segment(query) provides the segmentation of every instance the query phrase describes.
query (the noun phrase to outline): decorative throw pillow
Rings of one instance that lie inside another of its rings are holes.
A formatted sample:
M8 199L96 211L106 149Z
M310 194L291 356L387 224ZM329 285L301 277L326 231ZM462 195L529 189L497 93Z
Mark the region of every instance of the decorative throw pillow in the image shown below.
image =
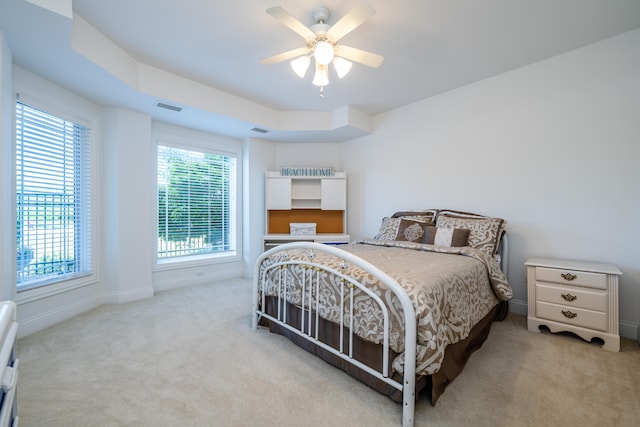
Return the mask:
M426 223L419 221L415 221L397 218L384 217L379 232L374 238L376 240L398 240L416 242L421 242L424 234L423 229Z
M398 227L400 223L401 219L397 218L384 217L378 234L373 238L376 240L395 240L398 231Z
M414 221L405 219L401 219L398 227L398 231L394 240L416 242L420 243L423 239L425 223L418 221Z
M431 226L424 227L424 234L422 243L431 244L438 246L459 247L467 246L470 230L466 229L437 227Z
M437 227L456 228L461 228L470 230L468 241L468 245L475 248L483 251L491 256L495 254L506 223L503 219L499 218L486 217L474 214L451 211L440 211L436 223Z

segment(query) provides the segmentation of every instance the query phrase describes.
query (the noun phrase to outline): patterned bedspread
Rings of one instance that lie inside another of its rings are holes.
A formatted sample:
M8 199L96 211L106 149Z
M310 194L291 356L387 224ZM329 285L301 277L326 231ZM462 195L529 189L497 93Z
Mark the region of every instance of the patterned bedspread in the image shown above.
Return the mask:
M362 240L340 248L358 256L383 270L404 288L414 305L417 323L417 357L416 374L421 375L433 374L439 370L447 345L465 339L474 325L488 313L501 300L511 300L512 291L496 260L482 252L469 247L449 248L417 243L375 240ZM301 249L291 249L284 252L278 252L265 259L260 269L261 275L265 267L283 259L297 260L311 260L324 264L355 278L381 297L389 309L391 318L390 347L398 353L402 353L404 348L403 313L399 302L392 292L370 274L332 255L312 252ZM374 343L381 343L383 339L383 318L381 310L366 294L356 288L354 292L353 332L362 338ZM322 290L318 296L313 295L313 307L318 297L320 317L340 323L340 280L333 275L321 274ZM302 294L300 283L310 273L298 265L288 265L287 302L300 306ZM267 275L265 293L269 295L278 295L278 288L273 276L279 272L275 271ZM394 370L403 373L403 359L402 354L393 363ZM349 310L345 309L345 324L349 325ZM345 307L349 307L348 292L344 295Z

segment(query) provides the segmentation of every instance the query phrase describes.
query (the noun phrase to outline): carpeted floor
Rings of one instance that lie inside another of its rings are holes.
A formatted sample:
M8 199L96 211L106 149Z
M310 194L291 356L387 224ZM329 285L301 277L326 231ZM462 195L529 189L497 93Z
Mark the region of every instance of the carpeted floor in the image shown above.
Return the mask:
M18 341L19 372L18 407L21 427L42 426L359 426L400 426L402 407L267 330L251 331L251 281L237 279L162 292L153 298L126 304L104 306ZM416 405L416 426L640 426L640 348L637 342L623 339L621 353L610 353L570 335L527 332L526 317L510 314L504 322L495 322L488 340L471 358L462 374L451 384L434 408L423 396Z

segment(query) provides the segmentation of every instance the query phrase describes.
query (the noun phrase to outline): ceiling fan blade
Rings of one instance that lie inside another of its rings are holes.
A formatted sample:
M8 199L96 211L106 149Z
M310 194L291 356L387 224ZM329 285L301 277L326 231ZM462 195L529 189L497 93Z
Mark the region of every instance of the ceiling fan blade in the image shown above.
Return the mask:
M329 40L337 41L356 28L376 14L375 9L365 1L362 1L338 21L327 31L326 36Z
M284 61L300 56L305 55L309 53L309 49L306 47L301 47L278 54L264 59L261 62L264 64L269 65Z
M373 68L376 68L380 66L384 59L382 56L366 51L351 47L343 45L335 45L335 55L356 62L366 65Z
M280 6L276 6L268 9L265 11L281 23L302 37L308 42L312 42L315 38L315 35L310 29L295 18L288 12Z

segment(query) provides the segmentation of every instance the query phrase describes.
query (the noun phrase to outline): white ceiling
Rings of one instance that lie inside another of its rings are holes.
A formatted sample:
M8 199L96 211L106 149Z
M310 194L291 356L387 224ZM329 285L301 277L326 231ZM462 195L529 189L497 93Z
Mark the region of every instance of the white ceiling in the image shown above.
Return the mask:
M310 73L303 80L294 75L287 62L271 65L260 64L263 58L304 45L302 38L264 12L268 7L281 6L305 24L312 25L311 12L316 6L327 6L331 12L330 25L356 5L359 0L190 0L186 1L152 0L2 0L0 7L0 26L12 51L15 64L103 105L127 107L147 113L156 119L235 137L251 137L282 141L339 141L368 133L372 116L640 27L640 0L368 0L378 13L342 39L342 43L382 55L385 62L376 70L357 63L342 81L332 74L322 99ZM144 72L127 79L126 64L136 64L155 73L169 72L171 87L154 87L146 82ZM179 114L154 107L157 100L184 107ZM264 135L249 130L255 126L270 130ZM193 88L200 88L203 99L192 93ZM111 58L126 58L121 64ZM104 45L108 38L114 45Z

